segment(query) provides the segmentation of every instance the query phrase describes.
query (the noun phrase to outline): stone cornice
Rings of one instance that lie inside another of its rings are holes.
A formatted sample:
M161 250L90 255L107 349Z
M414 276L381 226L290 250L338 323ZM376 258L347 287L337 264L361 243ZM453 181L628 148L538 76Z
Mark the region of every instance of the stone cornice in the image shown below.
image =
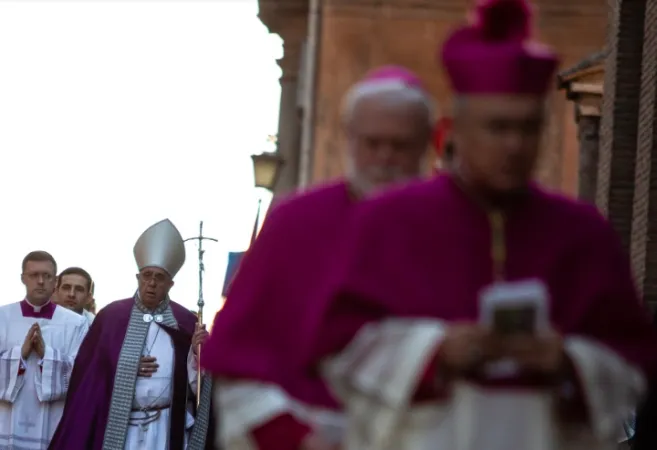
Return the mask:
M574 82L565 86L566 94L566 98L574 102L577 108L583 111L588 111L583 115L600 115L601 108L604 91L603 83L596 83Z
M307 34L308 20L308 0L260 0L259 5L260 9L259 17L271 33L278 34L283 41L283 57L277 61L282 71L282 80L289 80L296 79L300 70L302 47Z
M259 0L259 12L258 16L265 26L269 29L271 33L279 34L284 39L286 39L285 34L289 34L293 30L301 28L305 31L305 24L307 23L308 9L308 0Z
M594 94L581 94L575 99L576 117L601 117L602 105L602 95Z
M289 45L284 44L284 56L277 61L282 72L281 80L295 80L298 78L301 68L301 46L290 47Z
M457 23L465 19L466 5L460 0L439 1L435 0L324 0L323 5L325 13L333 15L348 16L361 16L396 19L428 19L453 20Z
M558 79L558 88L565 91L567 99L580 102L582 98L592 98L601 99L604 93L604 60L591 66L584 66L581 68L575 67L559 74Z
M474 4L474 0L337 0L322 0L324 12L334 15L347 16L363 16L404 20L413 19L435 19L443 21L454 21L455 25L466 20L467 12ZM556 16L561 20L583 16L592 17L607 17L607 10L602 8L595 1L583 2L568 0L542 0L537 2L539 13L537 20L538 25L551 16Z
M475 1L451 0L322 0L322 7L323 13L343 16L361 16L396 19L435 19L443 21L452 21L456 24L465 21L466 13ZM260 11L259 15L264 24L274 33L280 34L280 30L285 27L285 23L293 17L302 17L307 18L310 0L259 0ZM543 0L539 2L538 24L552 16L556 16L563 20L580 17L584 15L591 17L606 16L607 11L594 2L574 2L570 0Z
M431 18L460 21L464 20L466 8L462 0L330 0L322 0L322 9L324 13L333 15L386 17L403 19L414 18L422 19ZM284 27L285 22L296 16L308 17L310 0L259 0L260 11L259 16L265 25L274 33L280 34L279 30Z
M577 104L577 114L582 117L601 117L601 105L583 105Z
M579 95L586 95L603 96L603 83L579 82L573 82L568 86L568 90L570 94Z

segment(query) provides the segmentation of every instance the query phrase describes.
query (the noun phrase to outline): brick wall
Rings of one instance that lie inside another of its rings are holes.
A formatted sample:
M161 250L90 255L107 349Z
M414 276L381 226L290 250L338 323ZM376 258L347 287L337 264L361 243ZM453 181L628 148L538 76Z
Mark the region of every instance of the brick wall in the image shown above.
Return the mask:
M645 300L654 307L657 302L657 219L657 161L654 156L657 149L657 85L657 3L651 0L609 0L612 21L610 29L608 47L612 51L607 61L605 78L604 111L601 132L600 160L597 202L621 236L623 243L630 251L637 284Z
M614 85L614 95L606 98L602 134L601 165L607 165L604 177L600 177L600 189L606 193L606 211L610 220L621 235L625 247L629 249L630 244L634 195L635 158L638 133L638 116L640 96L643 23L645 4L641 1L623 1L623 9L620 15L620 28L622 32L617 36L616 49L610 56L610 63L614 65L613 80L606 79L605 83ZM603 152L608 159L602 160Z
M634 18L635 22L645 18L644 33L641 37L643 44L643 50L640 69L641 73L640 101L638 116L638 140L636 148L635 191L633 210L631 249L635 275L645 300L654 306L657 302L657 130L657 4L653 1L646 1L644 10L636 9Z
M313 181L321 181L341 175L343 171L343 158L339 116L340 100L348 88L371 68L385 64L398 64L407 66L420 75L443 109L449 111L449 88L436 62L437 49L451 29L463 20L471 2L454 0L383 0L326 0L322 23L322 31L318 75L315 132L315 153L313 159ZM539 13L537 20L539 37L557 48L563 58L563 67L570 66L604 46L607 17L606 0L542 0L536 2ZM577 131L573 109L561 94L554 97L551 125L546 137L546 146L539 176L541 180L552 186L575 193L577 181Z

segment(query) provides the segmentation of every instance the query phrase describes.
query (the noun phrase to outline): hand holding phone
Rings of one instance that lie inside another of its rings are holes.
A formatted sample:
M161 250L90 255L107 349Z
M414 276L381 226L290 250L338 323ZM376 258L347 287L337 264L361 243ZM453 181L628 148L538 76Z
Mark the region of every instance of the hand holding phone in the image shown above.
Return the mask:
M526 281L498 283L492 285L483 290L480 297L480 307L482 324L492 331L502 336L527 335L533 335L548 328L547 306L548 302L548 292L543 283L538 280L524 280Z
M480 295L480 320L483 326L507 343L520 342L524 344L528 344L549 331L549 321L547 312L548 298L548 290L540 280L531 279L522 281L497 283L485 288ZM486 367L486 373L492 377L502 377L511 376L518 372L525 364L516 357L516 352L510 352L514 354L490 364Z
M538 312L536 306L530 302L523 304L519 302L519 304L513 305L501 305L494 307L492 312L493 316L492 323L492 330L496 333L502 336L525 335L534 335L536 330L536 323Z

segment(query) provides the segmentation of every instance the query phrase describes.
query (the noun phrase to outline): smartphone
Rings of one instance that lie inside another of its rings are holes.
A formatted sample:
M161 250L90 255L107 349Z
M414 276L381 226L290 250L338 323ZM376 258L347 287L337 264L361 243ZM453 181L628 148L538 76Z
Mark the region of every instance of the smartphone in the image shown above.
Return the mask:
M548 291L545 285L539 280L531 279L522 281L497 283L487 287L480 293L480 308L481 320L484 325L495 332L505 336L522 334L523 335L532 335L548 327L548 316L547 312L548 298Z

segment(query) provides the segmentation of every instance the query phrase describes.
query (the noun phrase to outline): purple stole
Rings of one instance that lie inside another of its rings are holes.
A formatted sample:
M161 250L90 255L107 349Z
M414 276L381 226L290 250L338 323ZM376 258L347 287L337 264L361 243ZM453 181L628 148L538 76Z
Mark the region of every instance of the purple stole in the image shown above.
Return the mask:
M132 409L138 365L150 322L144 321L144 313L132 298L111 303L100 311L93 323L79 351L71 378L69 391L63 415L49 448L51 450L69 450L75 448L87 450L120 450L124 449L129 417ZM184 450L186 413L189 402L195 399L188 386L187 358L196 321L194 314L174 302L166 302L151 315L160 315L158 325L171 337L174 350L173 393L170 414L170 427L168 445L169 450ZM208 431L210 406L211 383L204 381L201 404L196 414L196 421L188 443L188 450L212 449L213 441Z

